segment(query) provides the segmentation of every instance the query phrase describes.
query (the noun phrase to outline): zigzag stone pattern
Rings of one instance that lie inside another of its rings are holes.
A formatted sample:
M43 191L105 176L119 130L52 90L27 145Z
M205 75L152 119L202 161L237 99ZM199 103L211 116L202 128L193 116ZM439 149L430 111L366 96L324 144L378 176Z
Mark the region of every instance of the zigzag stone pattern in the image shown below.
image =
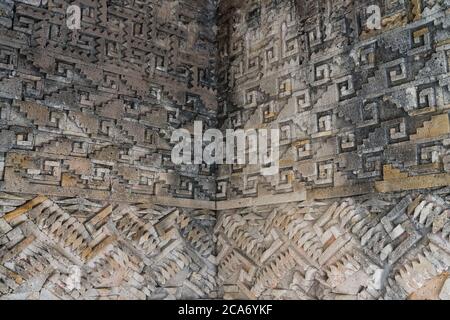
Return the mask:
M450 22L450 0L253 0L249 1L225 0L3 0L0 4L0 299L305 299L358 300L450 299ZM192 132L197 119L207 128L234 129L280 129L280 170L276 176L263 176L259 165L174 165L171 161L171 132L182 127ZM65 23L68 3L81 7L81 29L71 31ZM381 8L381 29L368 29L369 5Z
M223 165L218 168L218 220L215 230L218 243L218 278L226 299L449 299L450 227L449 113L450 105L449 77L450 59L450 2L436 0L324 1L300 0L296 1L223 1L219 3L218 22L219 59L218 64L219 121L223 129L235 128L248 129L259 128L280 129L280 168L278 176L263 176L259 165ZM370 30L366 22L371 15L366 9L375 4L381 9L381 29Z
M150 197L210 200L215 192L214 180L208 175L210 168L177 167L170 162L170 137L173 130L181 127L190 128L193 119L205 119L206 124L213 126L217 106L214 76L215 60L211 57L215 51L213 29L214 6L206 0L194 4L190 1L167 2L163 1L74 1L82 10L82 26L80 30L68 30L65 15L68 2L60 0L40 1L10 1L2 2L0 85L1 129L0 152L2 156L2 190L7 191L62 196L80 195L99 200L143 201Z
M191 129L194 119L203 121L208 126L215 126L217 104L215 82L215 5L213 1L109 0L1 0L0 8L0 297L7 299L147 299L216 298L217 292L213 232L215 218L214 207L215 184L211 168L198 166L176 166L170 162L172 130L179 128ZM68 5L79 5L82 14L80 30L70 30L66 24Z
M29 199L8 194L2 194L2 206L17 206L1 218L1 293L4 298L15 299L171 299L216 297L216 283L212 236L215 220L214 215L211 211L181 209L173 207L151 206L114 205L77 199L51 199L44 196ZM77 287L69 286L73 266L78 267L82 276Z

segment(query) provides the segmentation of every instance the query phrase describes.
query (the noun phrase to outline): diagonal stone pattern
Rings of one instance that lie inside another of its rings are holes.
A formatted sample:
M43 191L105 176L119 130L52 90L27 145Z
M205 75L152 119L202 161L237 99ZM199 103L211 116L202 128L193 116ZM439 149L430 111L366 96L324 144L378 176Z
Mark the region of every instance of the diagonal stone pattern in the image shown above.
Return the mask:
M450 121L448 112L450 105L450 4L448 0L364 0L360 1L264 0L259 1L173 0L5 0L0 3L0 299L363 299L450 299L450 176L449 167ZM171 162L171 132L182 127L193 133L194 121L203 121L206 128L235 129L280 129L280 169L277 175L263 176L259 165L176 165ZM72 31L66 24L68 2L81 8L81 29ZM381 30L369 28L371 16L368 6L380 7Z

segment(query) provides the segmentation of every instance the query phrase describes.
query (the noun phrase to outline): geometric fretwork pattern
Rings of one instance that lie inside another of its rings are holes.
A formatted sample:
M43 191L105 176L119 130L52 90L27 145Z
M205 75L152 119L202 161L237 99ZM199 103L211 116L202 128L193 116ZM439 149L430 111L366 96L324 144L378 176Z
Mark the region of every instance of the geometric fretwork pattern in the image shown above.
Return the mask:
M218 30L219 56L218 64L219 118L223 129L280 129L280 170L274 176L263 176L259 165L221 165L217 173L218 223L216 227L218 246L218 276L226 298L275 299L449 299L450 282L448 278L450 251L449 235L450 181L450 86L450 1L399 0L329 1L299 0L295 1L223 1L219 3ZM379 9L379 15L369 5ZM380 26L373 27L377 19Z
M203 120L205 127L214 126L217 103L215 85L215 66L214 1L206 0L185 1L159 0L0 0L0 298L13 299L150 299L213 298L217 296L213 233L215 213L206 209L214 209L215 185L211 167L203 166L177 166L170 161L172 132L179 127L191 129L193 120ZM69 4L79 7L81 14L80 29L70 29L67 24Z
M167 298L178 299L215 297L217 288L213 255L214 247L213 238L214 215L207 211L197 210L181 210L176 208L155 206L147 207L136 207L125 205L109 205L82 200L52 200L43 196L27 200L11 195L2 195L9 201L2 201L1 205L18 206L0 219L0 295L5 298L22 299L156 299Z
M346 199L331 204L323 203L304 203L260 210L248 210L239 214L225 212L219 219L219 279L224 285L225 297L251 299L392 299L421 298L421 290L426 291L425 298L438 298L447 277L450 264L450 205L438 196L425 196L417 195L389 201L381 199ZM443 292L440 298L448 298Z
M219 114L223 129L247 129L264 128L280 130L280 169L277 175L263 176L258 165L222 165L218 172L218 199L258 198L263 199L267 196L300 200L344 197L373 192L384 193L443 187L450 184L450 122L449 118L450 94L449 2L436 0L330 1L224 1L219 4L219 61L218 66ZM370 4L380 7L380 30L368 28L366 13Z
M205 126L213 126L216 106L214 75L215 67L213 21L214 9L209 0L185 1L134 0L130 1L106 0L73 1L57 0L9 0L0 2L0 189L4 191L73 197L79 195L92 199L105 200L112 198L125 202L143 202L149 199L162 204L169 203L166 198L209 200L214 194L214 182L210 175L210 168L197 166L175 166L170 160L171 151L170 140L173 129L192 126L192 119L204 120ZM81 29L70 30L66 23L66 11L69 5L79 5L81 12Z

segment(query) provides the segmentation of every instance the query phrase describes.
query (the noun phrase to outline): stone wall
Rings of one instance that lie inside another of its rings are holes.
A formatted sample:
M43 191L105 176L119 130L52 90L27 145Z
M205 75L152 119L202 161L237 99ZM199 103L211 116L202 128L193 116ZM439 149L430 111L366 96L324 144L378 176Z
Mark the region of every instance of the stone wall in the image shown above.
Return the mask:
M179 299L184 298L279 299L450 299L450 122L449 118L450 100L450 4L448 0L262 0L258 1L216 0L3 0L0 4L0 299ZM192 131L196 119L215 129L280 129L280 173L265 177L257 165L178 166L171 163L171 133L179 127ZM66 9L70 3L81 7L82 28L71 31L66 25ZM381 30L367 27L369 5L381 8Z
M23 0L19 1L1 0L0 8L0 296L11 298L113 299L180 298L215 297L216 286L212 236L215 216L211 200L215 193L214 178L209 167L174 166L170 161L170 137L173 130L181 127L190 129L195 118L214 126L217 107L215 84L215 1L115 0ZM81 29L71 31L65 22L68 4L80 6L82 15Z
M279 175L262 177L259 166L222 166L218 171L219 214L216 229L219 270L218 276L226 298L265 299L366 299L449 298L450 234L450 175L449 134L450 82L449 2L413 0L359 1L224 1L220 2L218 21L219 65L218 69L219 101L219 117L224 128L279 128L281 132ZM375 4L381 9L381 30L369 30L367 7Z

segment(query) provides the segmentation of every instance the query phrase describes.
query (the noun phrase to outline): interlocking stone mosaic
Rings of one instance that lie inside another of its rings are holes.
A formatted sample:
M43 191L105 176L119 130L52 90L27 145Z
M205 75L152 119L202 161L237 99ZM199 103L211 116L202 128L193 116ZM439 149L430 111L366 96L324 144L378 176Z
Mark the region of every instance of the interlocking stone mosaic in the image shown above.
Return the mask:
M3 298L43 299L51 298L74 299L122 299L193 298L216 297L216 268L214 258L213 230L215 218L213 200L216 184L210 167L174 166L170 160L171 149L170 142L171 132L178 127L191 128L194 119L199 119L214 127L217 104L215 84L215 5L212 1L106 0L29 0L17 1L1 0L0 7L0 294ZM82 11L81 29L70 30L66 22L68 5L77 5Z
M181 299L185 298L272 299L450 299L450 0L221 0L2 0L0 7L0 299ZM171 161L171 133L182 127L193 133L194 121L202 121L208 129L280 129L280 170L276 176L263 176L259 165L174 165ZM81 24L78 30L67 27L68 5L81 8ZM373 6L380 9L380 28L372 28Z
M259 166L224 165L218 171L218 196L220 200L216 235L218 242L218 275L226 299L362 299L449 298L450 233L450 138L449 110L450 106L450 20L449 1L396 0L370 1L220 1L218 23L219 64L218 68L219 118L223 128L280 128L280 170L278 176L261 176ZM381 17L381 30L369 28L370 5L379 6Z

